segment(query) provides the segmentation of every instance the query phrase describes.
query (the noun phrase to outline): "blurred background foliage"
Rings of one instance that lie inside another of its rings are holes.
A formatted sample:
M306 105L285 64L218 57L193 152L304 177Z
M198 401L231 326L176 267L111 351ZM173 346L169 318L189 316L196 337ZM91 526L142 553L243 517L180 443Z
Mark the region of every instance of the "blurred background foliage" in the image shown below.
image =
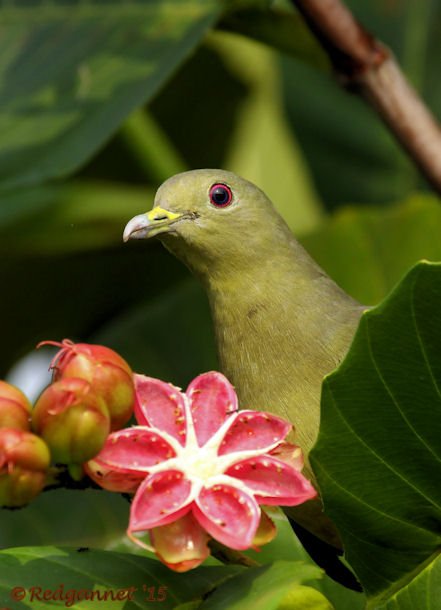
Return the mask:
M230 2L218 0L30 0L26 2L0 1L0 263L2 339L0 366L2 377L41 340L62 338L103 343L119 351L137 371L163 378L184 387L194 375L217 366L205 294L185 269L156 242L121 243L122 228L132 216L151 208L156 187L172 174L189 168L218 167L232 170L255 182L265 190L306 248L346 290L366 304L377 304L415 260L441 258L441 212L438 200L371 109L336 84L327 59L288 0L249 0ZM439 76L441 0L347 0L357 17L393 50L406 73L439 119L441 115L441 80Z

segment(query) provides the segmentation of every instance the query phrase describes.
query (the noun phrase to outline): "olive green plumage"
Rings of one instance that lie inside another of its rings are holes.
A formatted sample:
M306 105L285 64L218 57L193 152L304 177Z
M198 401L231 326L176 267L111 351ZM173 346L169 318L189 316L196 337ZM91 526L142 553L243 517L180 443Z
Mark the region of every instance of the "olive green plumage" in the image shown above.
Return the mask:
M232 173L220 170L196 170L177 175L166 181L157 192L154 209L149 214L136 216L126 227L125 238L141 238L159 235L165 246L197 275L207 291L211 309L221 369L236 387L242 408L268 410L289 420L294 424L296 432L295 440L307 454L316 440L319 424L321 384L324 376L335 368L346 354L363 308L339 288L313 260L296 240L265 194L254 185ZM224 207L216 207L210 200L210 188L217 183L227 185L233 196L231 204Z

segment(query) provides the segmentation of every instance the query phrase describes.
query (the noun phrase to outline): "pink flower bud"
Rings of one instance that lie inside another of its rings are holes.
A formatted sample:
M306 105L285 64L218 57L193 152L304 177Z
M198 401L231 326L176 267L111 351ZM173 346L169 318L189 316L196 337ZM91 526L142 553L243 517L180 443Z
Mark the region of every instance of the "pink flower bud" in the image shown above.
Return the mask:
M48 443L54 463L77 464L85 462L95 456L103 446L110 429L110 420L104 400L94 392L93 386L85 380L77 378L63 378L47 387L36 402L32 415L32 421L33 429Z
M25 395L17 388L10 384L0 380L0 428L9 428L26 431L30 431L30 422L31 404Z
M51 366L54 370L54 382L63 378L74 377L84 379L92 385L94 392L103 398L107 406L111 421L111 430L119 430L130 418L133 411L135 395L133 373L127 362L114 351L104 346L81 343L76 344L67 339L60 343L49 341L42 342L37 347L48 344L62 347L53 360Z
M49 449L43 440L30 432L2 427L0 431L0 506L13 507L24 506L40 493L44 486L46 478L46 474L50 461Z
M209 556L210 552L207 544L209 537L190 512L179 519L169 524L154 528L149 532L152 545L158 558L167 566L177 572L185 572L198 566Z
M277 533L276 527L273 521L262 508L261 513L259 525L253 540L253 547L258 549L258 547L265 545L272 541L275 537Z

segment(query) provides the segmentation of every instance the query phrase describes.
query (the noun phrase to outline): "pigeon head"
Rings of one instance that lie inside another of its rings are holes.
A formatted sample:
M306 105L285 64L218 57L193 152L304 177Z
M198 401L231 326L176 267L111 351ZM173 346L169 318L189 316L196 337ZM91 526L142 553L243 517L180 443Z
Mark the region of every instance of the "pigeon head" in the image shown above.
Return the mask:
M251 183L230 172L222 170L201 169L182 173L167 180L157 191L153 209L147 213L138 215L129 221L124 232L124 240L148 238L158 236L167 248L199 275L213 274L216 270L223 272L228 264L230 269L247 267L259 258L260 253L266 253L290 238L289 230L274 208L271 202L261 190Z

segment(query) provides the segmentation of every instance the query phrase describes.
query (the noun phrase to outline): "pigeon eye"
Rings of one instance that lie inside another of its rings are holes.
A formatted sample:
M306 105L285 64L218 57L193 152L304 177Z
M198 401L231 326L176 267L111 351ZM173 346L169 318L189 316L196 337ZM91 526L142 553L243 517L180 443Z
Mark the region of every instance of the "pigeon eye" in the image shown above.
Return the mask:
M233 196L231 189L227 185L223 184L215 184L210 188L209 195L210 201L214 206L219 207L227 207L232 201Z

